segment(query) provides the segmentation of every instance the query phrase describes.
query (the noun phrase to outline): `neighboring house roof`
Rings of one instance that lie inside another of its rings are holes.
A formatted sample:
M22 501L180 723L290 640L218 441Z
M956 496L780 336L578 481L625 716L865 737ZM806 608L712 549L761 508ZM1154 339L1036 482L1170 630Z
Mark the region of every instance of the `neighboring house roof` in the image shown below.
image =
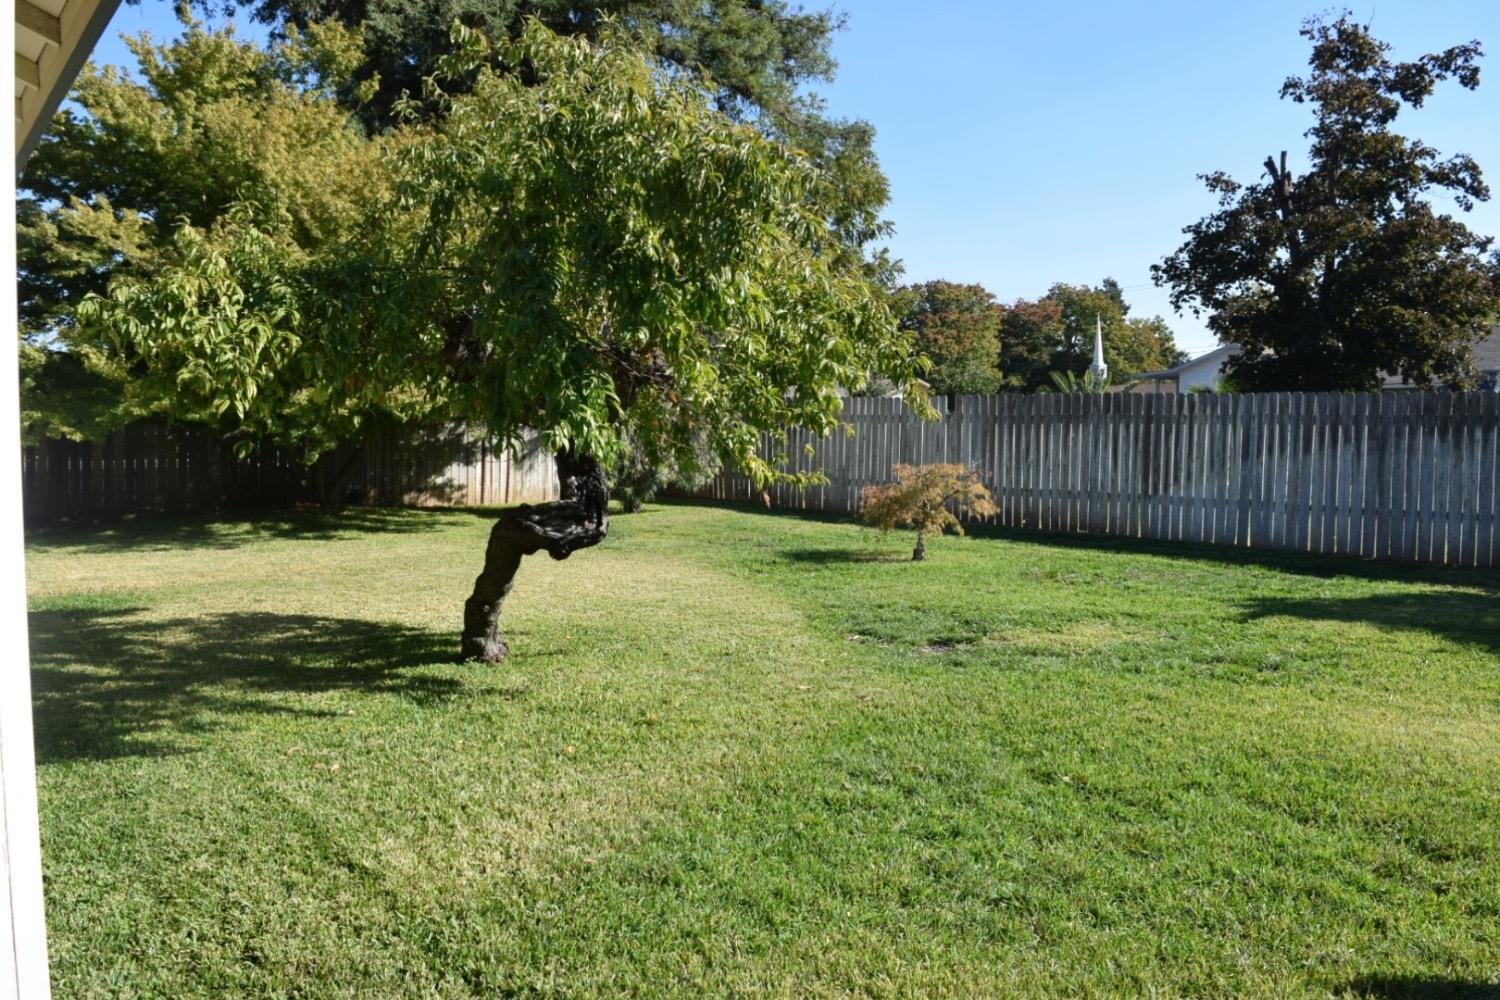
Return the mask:
M888 380L881 378L878 384L869 384L861 391L861 395L878 398L891 398L900 399L905 398L902 390ZM855 395L845 387L841 385L836 388L836 395L847 398ZM930 383L917 377L913 382L922 388L925 392L931 389Z
M1135 377L1139 380L1164 380L1178 377L1182 374L1208 364L1219 365L1230 356L1238 351L1238 345L1230 344L1221 346L1204 354L1167 369L1159 371L1142 373Z
M1479 373L1479 389L1500 391L1500 323L1489 334L1475 343L1472 350L1472 360L1475 368ZM1400 374L1386 374L1383 383L1384 388L1413 388L1408 380Z
M1472 356L1474 365L1480 374L1480 388L1500 390L1500 324L1492 332L1474 345ZM1159 371L1142 373L1136 379L1140 381L1169 381L1211 366L1216 369L1229 357L1238 352L1238 345L1225 345L1173 367ZM1386 388L1407 388L1411 385L1400 375L1387 375L1383 383Z
M1500 371L1500 324L1490 335L1476 343L1473 350L1473 358L1476 368L1484 372Z

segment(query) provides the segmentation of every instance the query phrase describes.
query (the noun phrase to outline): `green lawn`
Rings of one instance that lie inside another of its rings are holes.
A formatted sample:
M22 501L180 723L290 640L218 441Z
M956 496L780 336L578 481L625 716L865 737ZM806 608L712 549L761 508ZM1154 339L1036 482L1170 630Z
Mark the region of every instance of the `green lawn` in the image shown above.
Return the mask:
M231 523L153 520L89 533L38 533L28 548L40 790L54 980L58 997L752 996L1500 996L1500 576L1020 534L936 541L925 565L904 560L912 543L833 521L719 507L668 504L616 519L610 540L563 563L528 559L507 610L513 657L498 668L448 662L488 523L466 512L366 511Z

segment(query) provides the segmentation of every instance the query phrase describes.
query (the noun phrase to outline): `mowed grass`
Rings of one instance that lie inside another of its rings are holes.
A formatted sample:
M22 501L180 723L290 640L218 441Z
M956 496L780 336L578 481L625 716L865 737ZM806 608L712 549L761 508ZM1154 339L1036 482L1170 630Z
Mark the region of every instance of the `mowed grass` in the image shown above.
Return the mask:
M513 656L501 666L452 664L462 601L480 560L489 521L471 512L365 511L232 522L177 520L33 536L28 563L41 805L53 976L58 997L883 996L1500 996L1500 578L1490 575L1023 534L938 540L925 564L907 562L911 541L828 520L681 503L616 518L610 540L563 563L528 559L506 611Z

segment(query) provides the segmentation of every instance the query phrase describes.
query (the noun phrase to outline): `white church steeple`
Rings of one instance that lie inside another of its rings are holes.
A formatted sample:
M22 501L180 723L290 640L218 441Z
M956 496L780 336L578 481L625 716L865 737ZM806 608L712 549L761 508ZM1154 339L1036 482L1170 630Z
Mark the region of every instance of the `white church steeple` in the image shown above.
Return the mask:
M1088 371L1096 380L1102 383L1108 376L1108 367L1105 361L1102 338L1102 322L1098 314L1096 314L1096 333L1093 354L1093 359Z

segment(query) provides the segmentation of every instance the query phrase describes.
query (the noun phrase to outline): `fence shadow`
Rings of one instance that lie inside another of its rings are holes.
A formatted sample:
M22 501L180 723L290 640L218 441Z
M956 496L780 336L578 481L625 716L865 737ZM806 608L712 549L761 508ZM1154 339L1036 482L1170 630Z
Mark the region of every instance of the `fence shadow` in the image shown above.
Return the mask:
M1374 560L1346 554L1329 554L1117 536L965 524L965 530L970 536L1002 539L1013 542L1092 551L1125 552L1233 566L1257 566L1295 575L1326 579L1349 577L1374 581L1423 582L1447 586L1461 586L1500 592L1500 571L1433 564Z
M888 480L895 464L956 463L978 471L998 504L991 524L1066 532L1079 528L1129 536L1146 528L1155 538L1214 544L1251 537L1256 548L1280 549L1284 542L1321 555L1351 551L1368 558L1500 567L1490 527L1500 512L1500 495L1488 487L1498 472L1495 442L1500 434L1500 397L1492 392L1444 392L1148 394L1003 394L953 397L936 405L938 421L923 421L901 399L845 398L841 418L854 433L823 436L795 427L761 437L767 454L785 449L787 472L822 472L826 484L802 490L784 483L761 490L743 472L727 471L691 493L701 498L771 499L786 506L853 511L863 487Z
M379 693L426 703L458 697L465 688L459 680L413 671L417 666L451 661L456 647L452 637L398 625L353 619L266 613L228 613L163 621L138 618L137 609L37 611L30 616L35 736L39 762L163 755L186 752L186 737L213 731L234 715L281 714L320 716L330 712L285 696L350 690Z
M1359 977L1348 984L1347 991L1354 996L1371 1000L1500 1000L1500 984L1475 982L1456 979L1405 976L1385 977Z
M1425 593L1380 594L1351 598L1262 598L1248 602L1246 620L1283 616L1317 621L1364 622L1384 628L1426 632L1460 644L1475 646L1500 655L1500 601L1495 593L1463 590L1445 590Z
M965 530L970 537L995 539L1020 544L1098 552L1129 553L1232 566L1258 566L1296 575L1327 579L1339 577L1414 582L1488 590L1500 595L1500 570L1376 560L1350 555L1324 554L1109 535L966 523ZM852 514L766 506L756 503L681 497L658 498L658 504L715 509L733 509L762 515L831 524L859 524Z

